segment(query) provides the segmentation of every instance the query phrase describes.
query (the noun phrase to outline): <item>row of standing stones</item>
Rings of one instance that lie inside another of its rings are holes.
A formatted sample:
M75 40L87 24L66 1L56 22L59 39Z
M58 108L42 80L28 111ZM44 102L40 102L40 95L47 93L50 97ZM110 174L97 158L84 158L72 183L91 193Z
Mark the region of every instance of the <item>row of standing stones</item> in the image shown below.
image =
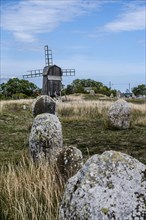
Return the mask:
M146 166L130 156L121 152L111 151L106 151L102 154L92 156L83 166L83 157L80 150L73 146L63 147L62 129L61 124L58 118L55 114L56 110L56 102L48 96L43 95L37 98L33 104L32 112L35 117L32 127L29 140L29 146L32 158L34 162L46 159L51 163L57 162L58 168L63 177L66 182L66 187L60 207L60 220L146 220ZM131 110L127 102L123 100L119 100L110 106L108 113L108 123L112 128L121 129L128 129L130 126L131 114Z
M57 168L64 180L67 181L69 177L70 177L77 173L78 170L82 167L83 163L83 158L82 154L80 150L73 146L63 147L62 126L58 118L55 114L56 114L56 102L50 97L46 95L44 95L37 97L37 98L33 103L32 108L32 112L35 118L32 127L29 139L29 147L31 155L32 158L34 162L45 161L47 160L49 163L58 165L57 166Z

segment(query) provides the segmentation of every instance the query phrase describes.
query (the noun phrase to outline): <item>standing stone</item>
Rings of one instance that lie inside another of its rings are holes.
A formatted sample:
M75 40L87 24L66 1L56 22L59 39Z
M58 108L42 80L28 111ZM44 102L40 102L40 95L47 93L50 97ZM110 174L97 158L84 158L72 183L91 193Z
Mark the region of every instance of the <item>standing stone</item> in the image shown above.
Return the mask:
M67 146L69 147L64 147L60 153L58 154L57 159L57 165L58 169L60 172L62 176L65 181L69 179L71 177L76 174L79 169L83 166L83 159L82 152L77 148L73 146Z
M109 126L117 129L128 129L130 126L130 119L131 109L128 103L124 100L120 100L116 101L114 104L113 103L110 107L108 111L108 120Z
M35 118L38 114L46 113L55 114L56 107L56 103L55 102L52 98L47 95L41 95L40 97L39 95L33 103L32 106L32 112Z
M112 92L110 95L110 98L113 98L114 96Z
M62 136L62 128L61 124L59 120L55 115L47 113L42 114L38 115L37 115L35 119L34 120L29 139L29 147L30 151L33 161L39 161L44 159L49 161L53 161L56 160L56 157L59 152L62 148L62 141L63 143Z
M60 209L60 220L114 220L142 220L146 219L146 166L130 156L123 153L112 151L107 151L100 155L95 155L90 158L76 175L69 179L67 184L62 203Z
M122 94L120 90L119 89L116 93L116 96L118 99L122 97Z

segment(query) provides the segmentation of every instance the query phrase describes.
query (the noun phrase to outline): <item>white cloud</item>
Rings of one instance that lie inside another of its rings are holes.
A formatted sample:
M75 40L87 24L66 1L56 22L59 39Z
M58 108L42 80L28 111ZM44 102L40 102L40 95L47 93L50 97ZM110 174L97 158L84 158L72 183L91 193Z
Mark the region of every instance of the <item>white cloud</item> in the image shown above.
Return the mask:
M29 42L33 42L37 39L34 37L32 36L34 35L25 33L21 32L23 33L15 32L14 35L16 38L22 41Z
M120 15L117 19L118 20L115 20L106 24L103 29L106 31L114 32L125 31L131 31L144 30L146 27L146 8L144 6L141 6L137 7L130 7L129 10L128 10Z
M65 1L67 0L56 0L52 1L48 0L21 0L18 2L14 1L13 3L4 5L2 9L2 28L6 30L11 31L16 38L22 41L31 42L36 40L36 34L50 32L60 25L62 22L66 22L71 20L79 16L84 15L92 10L95 10L95 5L98 6L101 4L98 1L82 0L77 1L73 0Z

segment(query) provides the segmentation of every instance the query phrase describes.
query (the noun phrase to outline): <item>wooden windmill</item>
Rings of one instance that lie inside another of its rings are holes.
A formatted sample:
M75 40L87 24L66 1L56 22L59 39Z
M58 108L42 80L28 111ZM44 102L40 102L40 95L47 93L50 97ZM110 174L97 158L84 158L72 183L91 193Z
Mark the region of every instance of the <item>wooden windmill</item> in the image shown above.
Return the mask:
M29 74L23 75L23 78L30 78L43 76L42 94L44 95L48 95L52 97L60 96L61 95L62 83L62 76L74 76L75 74L75 69L62 69L58 66L57 65L53 65L52 50L48 49L48 45L44 46L45 54L45 65L44 69L40 69L28 71L29 73Z

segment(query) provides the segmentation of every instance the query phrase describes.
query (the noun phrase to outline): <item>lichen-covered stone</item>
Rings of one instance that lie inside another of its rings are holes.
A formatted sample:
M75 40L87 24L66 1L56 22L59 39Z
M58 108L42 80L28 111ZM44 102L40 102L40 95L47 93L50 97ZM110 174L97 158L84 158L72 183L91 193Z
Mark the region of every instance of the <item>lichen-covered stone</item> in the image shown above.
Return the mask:
M62 176L65 181L69 179L72 176L76 174L79 169L83 166L83 159L82 152L77 148L73 146L66 146L68 147L64 147L60 153L58 154L57 159L57 165L58 169L60 172Z
M56 107L56 103L55 102L52 98L47 95L40 95L42 96L38 96L35 100L32 105L32 112L34 116L36 116L40 114L45 113L55 114Z
M34 120L29 139L29 147L31 155L34 161L38 161L40 160L47 159L48 161L52 161L56 160L56 157L58 153L62 148L62 141L63 143L62 136L62 128L61 124L59 120L55 115L47 113L45 113L43 114L37 115L35 119Z
M114 127L112 128L123 129L128 129L130 126L131 113L131 109L128 103L124 100L119 100L117 101L111 105L108 111L108 120L109 126Z
M118 220L142 220L146 219L146 166L130 156L123 153L112 151L107 151L100 155L96 155L92 156L78 172L76 175L69 179L65 191L60 209L60 219L63 220Z

